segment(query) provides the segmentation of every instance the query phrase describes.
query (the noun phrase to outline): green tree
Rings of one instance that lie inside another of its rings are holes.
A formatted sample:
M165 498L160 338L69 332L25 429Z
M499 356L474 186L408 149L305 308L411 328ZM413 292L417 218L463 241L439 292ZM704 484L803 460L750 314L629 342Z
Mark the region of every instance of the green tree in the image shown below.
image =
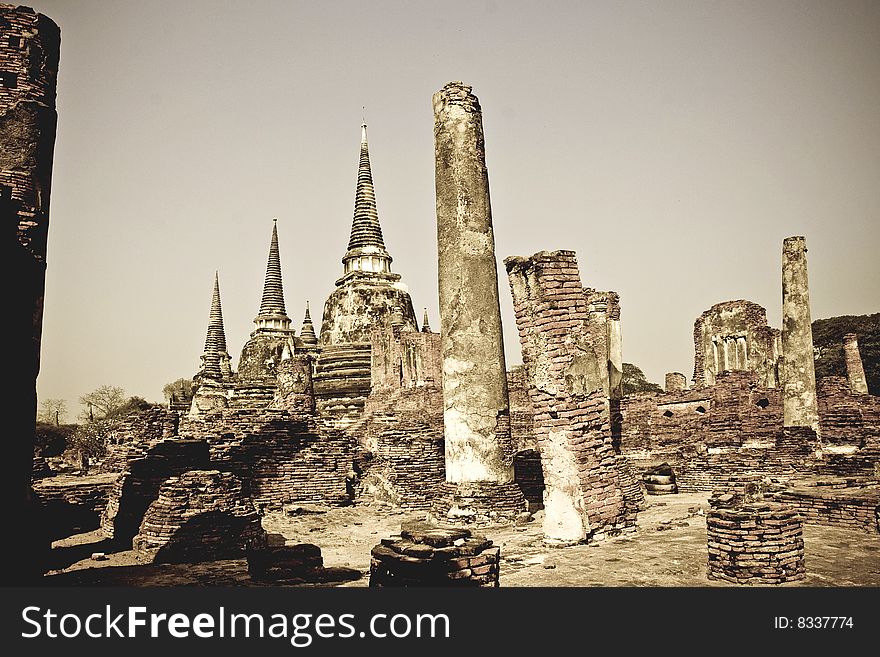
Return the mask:
M633 364L629 363L623 363L622 382L621 380L622 392L624 396L636 393L645 392L663 392L662 387L655 383L648 381L645 375L640 368Z
M37 421L48 424L52 424L59 426L64 423L67 413L66 401L63 399L53 399L41 399L37 415Z

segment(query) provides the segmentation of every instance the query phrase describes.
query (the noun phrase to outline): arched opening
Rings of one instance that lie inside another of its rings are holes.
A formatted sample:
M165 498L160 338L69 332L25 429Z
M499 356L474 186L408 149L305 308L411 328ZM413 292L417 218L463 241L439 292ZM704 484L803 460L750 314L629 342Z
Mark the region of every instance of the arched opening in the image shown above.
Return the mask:
M766 398L761 398L756 402L756 406L757 406L762 409L766 409L769 405L769 400Z

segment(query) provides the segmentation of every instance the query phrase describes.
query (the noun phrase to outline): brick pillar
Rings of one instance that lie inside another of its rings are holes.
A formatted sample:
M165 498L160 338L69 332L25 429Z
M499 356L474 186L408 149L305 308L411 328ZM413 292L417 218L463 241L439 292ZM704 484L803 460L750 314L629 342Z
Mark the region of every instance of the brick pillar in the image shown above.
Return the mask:
M805 238L800 236L786 238L783 243L782 262L782 305L783 323L782 330L784 363L783 378L784 427L810 427L818 433L819 429L814 364L814 360L807 267Z
M850 386L852 391L857 394L868 394L868 388L859 349L857 335L852 333L844 335L844 353L847 372Z
M4 421L9 438L6 442L0 475L6 523L15 538L4 543L4 551L8 558L7 585L26 583L42 573L42 559L49 547L48 537L41 535L30 487L33 457L36 407L36 378L39 372L50 189L57 118L55 100L61 31L53 21L27 7L0 5L0 24L3 30L0 45L0 205L3 249L2 258L7 270L3 309L9 349L4 363L7 381Z
M581 286L575 253L571 251L538 252L530 258L510 257L505 260L512 294L534 415L534 427L540 453L545 486L545 541L552 543L571 543L600 538L634 524L635 510L627 514L613 447L609 413L608 346L607 325L591 320L587 296Z
M676 372L668 372L665 376L665 392L679 392L687 389L687 380L684 374Z

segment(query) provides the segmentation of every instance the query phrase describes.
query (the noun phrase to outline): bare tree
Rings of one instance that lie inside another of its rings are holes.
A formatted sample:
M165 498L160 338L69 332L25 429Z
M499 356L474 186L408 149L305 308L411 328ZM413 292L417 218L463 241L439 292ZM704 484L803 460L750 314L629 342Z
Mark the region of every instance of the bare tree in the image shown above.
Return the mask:
M98 421L114 417L125 407L127 400L125 391L120 387L105 385L79 398L80 403L86 407L80 417L85 421Z
M60 426L66 418L67 413L66 402L64 399L56 399L54 398L41 400L37 415L37 421L45 423Z

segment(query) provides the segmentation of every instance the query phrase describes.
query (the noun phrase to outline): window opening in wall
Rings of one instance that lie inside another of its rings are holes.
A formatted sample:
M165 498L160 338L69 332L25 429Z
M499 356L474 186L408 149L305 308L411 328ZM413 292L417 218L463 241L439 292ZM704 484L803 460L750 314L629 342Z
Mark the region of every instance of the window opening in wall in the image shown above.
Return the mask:
M706 412L706 410L703 406L699 406L694 410L698 413L702 414Z
M7 88L15 88L17 85L17 80L18 74L13 72L5 71L0 71L0 84Z
M769 400L766 398L762 398L756 402L756 406L757 406L763 409L767 408L769 405Z
M673 415L672 411L668 410L666 410L663 414L663 416L668 418L673 416Z

